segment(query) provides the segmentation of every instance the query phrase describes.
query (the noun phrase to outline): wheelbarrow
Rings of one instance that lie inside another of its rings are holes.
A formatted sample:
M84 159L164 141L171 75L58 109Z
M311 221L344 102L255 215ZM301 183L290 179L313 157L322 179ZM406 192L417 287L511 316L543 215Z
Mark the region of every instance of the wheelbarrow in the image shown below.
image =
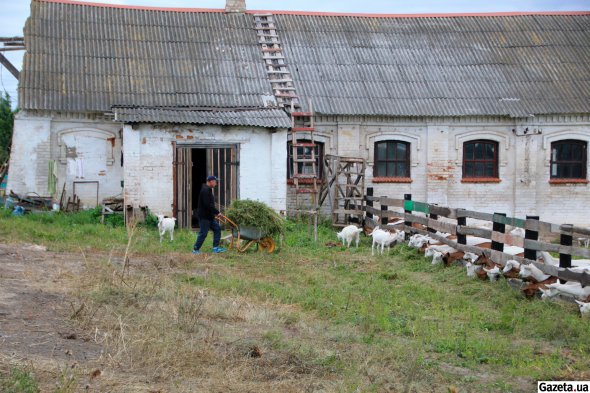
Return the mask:
M238 252L245 252L254 244L256 244L259 251L264 251L271 253L275 251L276 245L272 237L266 236L261 229L250 226L239 226L223 214L219 214L217 217L220 222L230 227L231 231L231 237L229 248L231 249L235 246ZM245 242L244 246L241 246L241 241L244 240ZM235 238L238 240L234 242Z

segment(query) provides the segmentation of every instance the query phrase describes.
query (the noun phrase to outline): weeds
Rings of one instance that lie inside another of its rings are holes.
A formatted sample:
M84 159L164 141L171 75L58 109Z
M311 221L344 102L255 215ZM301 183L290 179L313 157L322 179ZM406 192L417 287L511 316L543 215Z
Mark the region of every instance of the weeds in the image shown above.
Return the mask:
M205 293L201 290L191 291L185 289L179 291L176 298L176 322L181 330L190 333L196 332L202 315L204 311L204 307L206 299Z
M0 387L4 393L36 393L40 392L36 382L33 376L30 372L20 368L13 368L8 376L4 376L0 375Z

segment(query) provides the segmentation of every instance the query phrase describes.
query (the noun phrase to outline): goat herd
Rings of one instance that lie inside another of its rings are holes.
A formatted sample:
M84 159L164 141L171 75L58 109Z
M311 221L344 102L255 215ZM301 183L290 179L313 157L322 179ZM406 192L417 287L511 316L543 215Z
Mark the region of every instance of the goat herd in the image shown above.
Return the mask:
M573 298L578 305L582 317L590 318L590 286L584 287L578 282L559 283L557 278L544 273L534 265L521 264L515 260L508 260L504 266L499 265L483 255L479 256L473 253L460 251L438 241L426 235L415 234L409 238L408 245L424 253L425 257L430 258L433 265L440 264L450 265L457 262L466 268L467 276L492 281L498 280L500 276L513 279L520 278L523 282L522 291L528 298L541 294L541 299L550 299L562 295L566 298ZM386 246L388 253L391 246L405 241L405 232L392 228L382 229L377 226L367 235L372 237L372 255L375 255L375 248L382 255ZM357 248L360 240L360 234L364 230L353 225L349 225L337 233L337 237L345 246L350 247L354 241ZM572 260L572 271L590 273L590 260ZM483 238L467 236L467 245L483 248L489 248L490 240ZM559 266L559 260L554 258L547 252L539 252L537 262ZM504 253L523 257L524 249L513 246L505 246ZM509 233L514 237L525 237L524 229L516 228ZM437 232L439 236L452 240L453 236L448 234ZM388 224L388 227L403 223L403 219L394 223Z

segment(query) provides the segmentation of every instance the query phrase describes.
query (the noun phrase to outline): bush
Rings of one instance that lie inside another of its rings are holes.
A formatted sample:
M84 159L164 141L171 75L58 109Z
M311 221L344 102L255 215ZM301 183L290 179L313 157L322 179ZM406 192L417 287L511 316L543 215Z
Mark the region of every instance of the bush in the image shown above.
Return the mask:
M150 210L148 209L145 220L143 224L143 226L147 227L148 228L157 228L158 226L158 218L156 215L152 214Z
M285 220L281 217L272 209L262 202L249 200L238 200L233 202L226 211L225 215L230 219L240 226L248 226L255 227L261 230L265 236L273 236L285 234Z

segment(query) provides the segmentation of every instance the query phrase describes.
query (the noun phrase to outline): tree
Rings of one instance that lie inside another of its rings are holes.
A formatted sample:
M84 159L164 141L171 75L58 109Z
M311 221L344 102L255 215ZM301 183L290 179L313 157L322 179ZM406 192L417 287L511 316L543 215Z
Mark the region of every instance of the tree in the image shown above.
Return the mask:
M5 162L8 157L11 146L15 111L12 110L11 103L11 99L7 92L4 97L0 97L0 165Z

